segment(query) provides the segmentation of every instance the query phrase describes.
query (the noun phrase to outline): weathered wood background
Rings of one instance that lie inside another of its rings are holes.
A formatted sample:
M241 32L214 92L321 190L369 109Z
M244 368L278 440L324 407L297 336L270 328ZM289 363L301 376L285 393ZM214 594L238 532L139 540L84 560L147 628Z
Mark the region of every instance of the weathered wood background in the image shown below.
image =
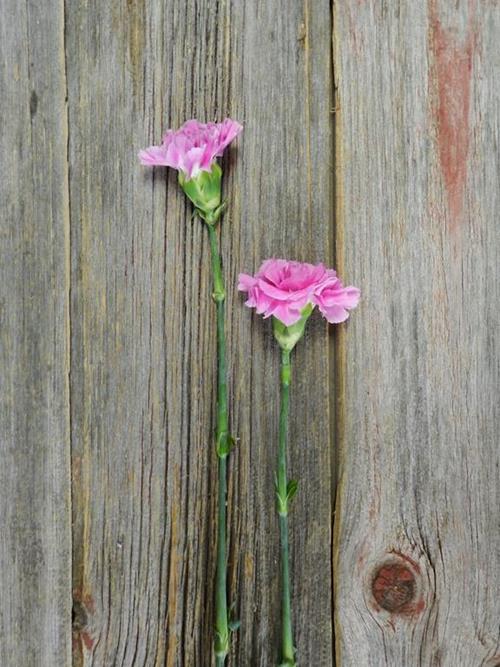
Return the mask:
M232 428L240 442L230 460L230 589L242 626L234 638L230 666L276 665L279 598L273 480L277 426L276 392L278 355L268 325L252 316L235 289L237 272L256 270L262 259L274 255L335 264L346 281L361 286L364 301L348 323L332 331L317 317L294 355L290 469L301 485L291 517L294 609L299 665L354 666L500 666L500 497L499 444L500 6L496 0L360 1L231 0L64 2L0 0L1 213L0 314L0 666L7 667L210 666L216 460L213 452L215 347L207 237L176 186L176 174L140 168L137 151L186 119L238 118L246 129L224 159L224 183L231 202L220 232L227 285Z

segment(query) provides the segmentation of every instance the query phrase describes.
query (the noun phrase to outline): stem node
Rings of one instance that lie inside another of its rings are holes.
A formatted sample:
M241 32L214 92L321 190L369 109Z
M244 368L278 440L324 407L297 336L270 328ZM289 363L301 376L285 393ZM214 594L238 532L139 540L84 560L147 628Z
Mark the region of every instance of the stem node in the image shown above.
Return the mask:
M215 290L212 294L212 298L216 303L223 302L225 299L225 292L215 292Z

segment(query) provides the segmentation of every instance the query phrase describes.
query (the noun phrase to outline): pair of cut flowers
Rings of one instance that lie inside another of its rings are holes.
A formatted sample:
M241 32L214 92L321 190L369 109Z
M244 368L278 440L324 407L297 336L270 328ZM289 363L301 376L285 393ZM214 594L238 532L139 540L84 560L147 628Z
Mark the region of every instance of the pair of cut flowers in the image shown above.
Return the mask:
M230 447L226 377L226 349L224 329L224 307L225 293L220 254L214 228L226 205L221 199L221 183L222 171L217 161L227 146L242 130L241 124L226 118L222 123L200 123L195 120L187 121L178 131L168 130L159 146L152 146L140 152L139 157L143 165L172 167L178 171L179 184L195 207L195 211L208 226L214 281L214 297L217 307L217 337L218 359L216 449L219 461L218 481L217 554L214 649L217 667L222 667L229 652L229 633L239 625L228 618L227 591L226 501L227 497L226 460ZM321 263L316 265L283 259L267 259L254 276L243 273L239 275L238 289L247 293L247 305L266 318L272 317L274 334L281 349L281 399L278 456L276 476L276 494L281 546L282 627L281 660L280 667L292 667L296 666L292 627L288 542L288 506L297 489L297 482L287 478L287 441L291 363L290 353L304 333L306 323L316 306L328 323L341 323L349 317L349 312L359 304L360 292L357 287L343 285L335 270L327 268Z

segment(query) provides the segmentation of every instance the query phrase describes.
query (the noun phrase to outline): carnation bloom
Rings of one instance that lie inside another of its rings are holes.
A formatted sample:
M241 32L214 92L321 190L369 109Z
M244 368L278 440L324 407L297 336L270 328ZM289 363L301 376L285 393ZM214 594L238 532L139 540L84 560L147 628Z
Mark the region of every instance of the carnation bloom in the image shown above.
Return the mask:
M281 259L268 259L262 265L255 276L240 273L238 289L249 294L245 305L255 308L258 314L263 314L265 318L273 316L288 327L300 321L304 310L308 305L310 312L316 305L329 323L341 323L349 317L349 310L357 306L360 296L360 289L350 286L344 287L335 270L326 268L321 264L315 265Z
M241 131L243 127L237 122L228 118L220 123L201 123L196 120L188 120L179 130L167 130L160 146L152 146L139 152L139 158L142 164L149 166L166 166L174 168L181 172L187 180L194 178L203 171L210 172L217 157L221 156L224 150Z

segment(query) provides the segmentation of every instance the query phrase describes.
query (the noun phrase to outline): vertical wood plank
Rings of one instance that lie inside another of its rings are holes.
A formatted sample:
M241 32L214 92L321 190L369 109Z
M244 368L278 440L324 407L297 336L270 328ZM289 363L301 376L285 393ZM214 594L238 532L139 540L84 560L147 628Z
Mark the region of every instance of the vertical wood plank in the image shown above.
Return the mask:
M234 285L238 271L256 271L263 259L274 256L330 263L333 225L331 22L329 2L233 3L232 14L232 82L235 115L245 122L244 146L234 172L240 189L237 205L230 217L231 230L223 234L226 257L230 257L229 282ZM233 293L229 302L235 431L240 440L233 479L232 510L232 547L237 566L233 578L242 621L234 664L268 665L277 663L280 631L279 592L279 548L274 493L278 424L279 351L272 335L270 323L241 307L243 298ZM329 390L331 376L328 329L320 318L311 319L306 336L292 355L290 446L290 477L299 479L299 489L290 513L293 615L298 664L332 665L332 575L331 571L333 467Z
M338 656L342 665L496 665L500 663L498 582L500 574L499 485L499 315L499 162L500 96L498 87L500 18L499 3L433 0L426 3L337 3L334 17L336 81L340 111L338 118L339 235L336 242L340 266L364 292L363 304L339 344L341 395L338 409L342 450L336 531L336 593Z
M245 133L224 160L225 186L231 201L221 232L228 292L229 358L233 430L240 443L230 462L230 588L241 622L231 664L270 665L276 661L279 599L273 481L277 427L278 354L268 327L245 310L235 288L237 272L254 270L267 255L284 255L312 261L331 260L332 205L331 168L331 27L329 2L251 3L213 1L149 3L113 1L96 5L67 3L67 17L72 229L72 388L75 664L207 665L211 659L214 550L215 459L213 450L215 357L214 318L205 232L178 191L174 173L144 171L137 163L136 150L159 138L163 130L193 116L205 121L230 115L245 123ZM299 657L317 664L332 664L331 539L332 462L329 391L329 344L326 327L316 320L296 356L292 394L292 472L303 481L292 515L294 592Z
M165 184L140 168L136 157L148 134L159 136L163 119L158 92L161 63L145 56L163 52L163 4L150 2L151 15L143 2L115 2L94 4L67 2L68 79L70 133L72 253L72 339L73 525L74 665L163 665L167 638L165 625L169 569L179 577L174 593L182 596L183 582L177 563L178 536L186 529L179 523L183 502L171 485L181 488L180 460L184 461L185 441L173 433L173 457L167 456L166 434L174 417L165 410L168 395L181 389L184 353L182 336L167 327L178 325L184 314L184 295L178 290L173 295L177 304L167 316L166 255L182 257L181 245L165 234ZM183 221L186 213L179 198L172 202L172 215ZM166 376L165 356L179 360ZM181 397L174 393L171 410L176 411ZM172 469L173 483L166 479L166 470Z
M0 665L71 665L71 548L69 391L68 386L69 363L68 270L69 227L68 210L66 84L65 79L63 6L55 2L42 9L40 3L3 0L0 4L0 77L2 130L0 134L1 175L0 184L1 231L0 258L0 496L1 535L0 550Z

